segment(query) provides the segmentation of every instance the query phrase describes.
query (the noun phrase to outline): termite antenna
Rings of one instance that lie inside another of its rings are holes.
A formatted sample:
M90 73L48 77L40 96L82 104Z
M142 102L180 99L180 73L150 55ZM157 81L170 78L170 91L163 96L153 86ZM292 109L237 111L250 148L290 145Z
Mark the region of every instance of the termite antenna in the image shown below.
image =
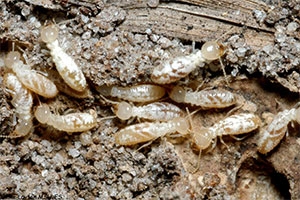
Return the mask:
M219 59L219 63L220 62L224 77L225 77L225 81L228 86L229 84L227 74L226 75L225 67L222 61L221 56Z
M187 117L189 121L191 126L191 130L193 131L194 129L192 120L191 116L195 114L202 109L200 108L196 110L191 113L189 111L188 107L186 107L187 115L188 113Z
M54 18L52 19L54 24L58 26L62 24L66 24L76 20L78 19L76 18L64 20L58 23L56 23Z
M30 66L32 65L31 62L28 57L25 50L18 46L18 48L23 54L22 55L24 59L26 64Z
M202 150L199 150L198 158L196 168L189 172L192 174L196 173L199 169L200 165L201 156Z
M116 116L106 116L108 117L103 117L99 119L99 121L111 119L116 118Z
M39 95L38 95L35 93L33 93L36 98L38 101L38 105L41 105L42 104L40 100Z
M13 133L12 135L0 135L0 138L14 139L23 137L27 135L27 134L18 135Z
M101 94L99 96L105 101L108 103L115 105L119 104L119 102L110 100L105 97Z
M208 79L206 78L203 80L202 81L198 86L195 91L195 92L199 92L202 87L204 84Z
M224 37L230 33L233 32L234 28L235 29L237 28L233 26L230 28L229 29L229 30L222 34L216 41L217 42Z
M226 118L231 115L233 114L231 113L233 113L240 109L244 104L244 103L240 105L233 108L226 114L225 118Z
M223 55L225 54L226 50L223 46L221 49L223 50L222 54L220 53L219 61L221 65L222 70L225 78L226 84L229 85L228 79L225 69L225 67L221 59L221 57ZM220 44L217 42L222 38L229 34L229 33L234 32L232 31L236 28L232 26L229 30L222 34L216 41L216 43L218 43L219 45L220 46L222 45Z

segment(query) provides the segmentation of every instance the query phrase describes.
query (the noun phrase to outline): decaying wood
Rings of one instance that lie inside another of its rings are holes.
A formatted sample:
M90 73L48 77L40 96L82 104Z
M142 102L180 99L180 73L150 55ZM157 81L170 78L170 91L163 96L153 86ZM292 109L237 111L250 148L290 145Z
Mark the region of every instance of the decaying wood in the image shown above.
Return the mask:
M233 29L233 32L245 33L246 40L251 47L258 48L266 45L272 43L274 29L258 23L252 14L253 10L263 10L267 11L268 7L263 2L247 0L240 1L236 0L223 0L219 1L209 0L183 0L175 2L161 2L154 8L149 7L147 3L139 1L130 4L126 1L114 2L128 11L128 14L125 21L120 27L121 29L144 33L149 29L154 33L199 42L210 40L217 39L227 32Z

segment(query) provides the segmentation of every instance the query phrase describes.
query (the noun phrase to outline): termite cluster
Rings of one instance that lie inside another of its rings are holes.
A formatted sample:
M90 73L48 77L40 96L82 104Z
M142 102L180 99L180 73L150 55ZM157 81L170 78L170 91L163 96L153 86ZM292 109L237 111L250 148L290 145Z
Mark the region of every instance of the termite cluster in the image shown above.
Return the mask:
M14 50L8 53L5 58L5 63L7 70L7 72L4 77L4 84L13 98L12 103L16 110L16 114L18 119L18 124L14 132L7 136L10 138L27 136L32 131L33 127L32 118L33 94L36 94L46 98L55 98L59 91L58 88L70 95L78 98L82 98L86 97L88 93L87 82L81 70L75 62L73 58L64 52L64 51L60 46L58 40L58 29L56 25L51 25L41 28L41 39L46 45L50 51L50 54L60 76L55 79L60 84L56 84L46 76L36 71L31 69L30 65L24 63L21 58L21 54ZM97 115L95 110L90 110L90 113L74 113L63 115L55 114L51 112L50 107L46 104L40 103L35 109L34 116L40 123L50 125L59 130L67 132L80 132L88 130L96 126ZM57 73L52 70L50 74ZM61 78L66 84L62 84Z
M236 95L226 90L212 89L192 91L181 86L172 86L171 84L183 78L198 67L200 63L209 63L224 56L224 47L216 41L205 42L201 49L188 55L171 59L154 68L151 77L154 84L143 84L129 87L111 86L102 86L97 88L105 100L112 103L115 116L122 120L129 120L135 118L144 122L127 126L119 130L115 135L115 142L120 145L133 145L145 142L150 142L158 138L177 133L181 136L191 136L194 145L200 152L210 146L214 149L218 136L223 143L222 136L228 135L232 136L251 132L261 127L261 119L253 113L242 113L229 116L210 127L195 128L192 121L191 114L186 115L176 104L189 104L204 109L221 109L231 107L237 103ZM4 77L4 84L13 97L12 104L15 108L18 121L15 131L7 137L21 137L27 135L32 131L33 125L32 120L34 115L38 122L52 126L59 130L67 132L80 132L89 130L97 125L97 115L95 109L87 113L74 113L63 115L53 113L47 104L41 103L35 109L32 116L33 98L33 93L48 98L53 98L61 91L78 98L86 98L89 94L88 84L83 73L72 57L61 48L57 39L59 31L56 25L49 25L41 29L41 39L50 51L50 55L56 67L56 71L49 69L48 74L59 74L56 80L52 81L42 74L31 69L29 65L22 61L20 53L16 51L9 52L5 59L5 64L8 70ZM299 107L279 113L263 132L262 136L258 142L258 151L264 154L272 150L283 137L287 130L288 123L292 121L300 122ZM168 102L161 102L160 99L164 97L166 93L175 104ZM106 99L107 96L124 100L120 102L111 101ZM134 106L133 102L139 104Z

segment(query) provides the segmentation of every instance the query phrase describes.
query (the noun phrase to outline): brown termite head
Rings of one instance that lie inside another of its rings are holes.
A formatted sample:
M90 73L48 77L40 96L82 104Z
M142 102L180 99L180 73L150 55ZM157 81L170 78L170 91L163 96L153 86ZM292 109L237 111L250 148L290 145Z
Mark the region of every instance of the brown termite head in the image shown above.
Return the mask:
M49 106L43 105L39 105L36 109L34 114L36 118L39 122L44 124L48 122L50 117L51 117L50 112L51 114Z
M57 26L53 24L54 25L49 25L42 28L41 31L41 38L43 42L48 43L54 42L58 37L58 35L59 31Z
M205 59L209 61L212 61L218 59L222 56L223 56L224 52L224 46L219 43L215 41L209 41L205 43L204 44L201 49L202 54Z
M118 118L122 120L127 120L132 117L133 113L132 112L132 107L129 103L122 101L124 102L119 103L114 106L115 108L115 113Z
M185 100L186 92L184 88L179 86L175 86L172 90L169 95L171 99L178 103L182 103L186 101Z
M20 60L20 56L21 57L19 52L15 51L12 51L8 53L5 58L5 65L10 68L11 68L14 63Z

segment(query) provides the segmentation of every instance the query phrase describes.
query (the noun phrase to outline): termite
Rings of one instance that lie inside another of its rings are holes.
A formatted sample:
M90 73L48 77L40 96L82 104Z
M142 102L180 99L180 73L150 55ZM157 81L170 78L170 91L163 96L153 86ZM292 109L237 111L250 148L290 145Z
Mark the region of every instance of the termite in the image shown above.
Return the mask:
M179 117L174 119L167 122L146 122L133 125L124 128L117 132L114 137L115 137L115 142L120 145L133 145L149 141L152 141L160 137L166 136L167 134L171 134L177 132L183 135L184 135L188 134L189 130L189 125L188 121L184 118L183 117Z
M236 104L237 100L236 95L228 91L220 90L204 90L193 92L179 86L175 86L170 93L169 96L172 100L178 103L186 103L194 105L199 106L204 109L217 108L222 108L229 107L235 104Z
M31 92L25 87L22 84L19 80L15 75L11 73L7 73L4 77L4 84L11 93L13 97L12 101L12 105L15 107L17 116L18 118L18 123L14 132L8 136L9 138L16 137L22 137L28 135L32 127L32 115L31 110L33 102L33 100Z
M288 125L291 121L295 121L300 124L300 108L291 108L293 109L283 111L278 113L271 122L262 133L261 137L259 139L257 144L258 146L258 151L263 154L266 154L276 147L282 139L286 133L287 131Z
M222 142L222 136L227 135L238 135L251 132L255 130L261 125L261 121L259 117L257 115L250 113L240 113L242 114L238 114L230 116L222 120L210 127L203 127L199 129L195 130L196 129L192 130L193 136L193 140L196 146L199 150L203 150L209 147L213 140L215 140L213 146L214 148L216 141L215 139L219 136Z
M133 102L149 102L157 100L161 98L165 95L165 90L163 87L155 85L149 84L141 84L143 85L139 85L128 87L110 86L106 86L104 85L97 88L98 92L105 96L117 97L118 98Z
M161 65L155 67L152 73L151 78L154 83L161 84L168 84L176 81L187 76L187 75L198 67L200 63L209 63L213 61L222 57L224 53L224 47L216 41L210 41L203 44L201 49L189 55L175 58L167 61ZM223 71L224 73L224 68Z
M96 122L97 116L96 111L90 109L90 113L73 113L64 115L60 115L51 113L49 106L45 104L40 104L36 109L34 113L35 118L41 123L50 125L59 130L71 133L74 132L81 132L89 130L96 126Z
M217 137L219 137L221 142L227 146L224 142L221 136L228 135L235 138L235 135L245 134L253 131L260 127L261 123L260 119L257 115L250 113L242 113L240 114L232 115L222 120L210 127L201 127L200 129L196 129L191 125L191 134L193 139L193 143L199 151L199 158L197 166L193 173L197 171L199 167L199 163L201 155L202 150L207 149L213 142L211 150L215 148L217 141Z
M46 43L46 46L50 49L50 53L52 57L52 59L56 66L56 68L59 73L66 83L73 89L77 91L82 92L86 89L87 85L87 83L83 73L76 63L72 57L65 53L63 49L59 46L58 39L57 41L59 31L57 26L55 25L48 25L50 26L43 27L41 30L41 37L42 41Z
M173 104L165 102L156 102L152 103L142 106L135 106L123 101L123 102L118 103L114 106L114 110L117 117L122 120L127 120L131 118L132 117L142 118L151 120L156 121L167 121L183 116L183 111L178 107Z
M58 91L54 83L44 76L31 69L32 68L28 65L24 64L20 59L20 53L15 51L10 51L7 55L5 59L5 63L7 67L11 69L16 75L23 85L30 90L44 97L51 98L56 96L58 92Z

